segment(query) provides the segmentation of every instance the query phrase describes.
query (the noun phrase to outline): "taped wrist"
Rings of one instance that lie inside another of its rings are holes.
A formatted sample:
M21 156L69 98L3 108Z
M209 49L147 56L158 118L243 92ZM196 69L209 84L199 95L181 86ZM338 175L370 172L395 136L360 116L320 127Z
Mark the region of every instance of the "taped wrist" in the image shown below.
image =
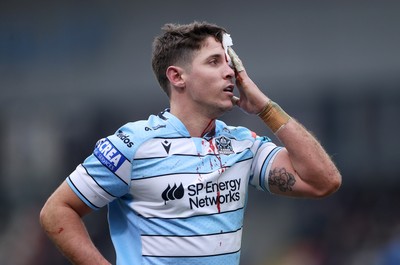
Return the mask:
M278 130L282 128L288 123L291 118L279 105L271 100L270 100L266 106L258 115L264 122L272 131L275 134Z

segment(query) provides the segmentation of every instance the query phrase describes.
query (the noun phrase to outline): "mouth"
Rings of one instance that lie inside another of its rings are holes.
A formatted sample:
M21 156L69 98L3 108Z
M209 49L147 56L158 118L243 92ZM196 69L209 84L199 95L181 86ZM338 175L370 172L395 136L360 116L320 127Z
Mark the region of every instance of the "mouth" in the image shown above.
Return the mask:
M224 90L222 91L227 92L233 93L234 89L234 85L232 85L234 84L230 85L228 87L224 88Z

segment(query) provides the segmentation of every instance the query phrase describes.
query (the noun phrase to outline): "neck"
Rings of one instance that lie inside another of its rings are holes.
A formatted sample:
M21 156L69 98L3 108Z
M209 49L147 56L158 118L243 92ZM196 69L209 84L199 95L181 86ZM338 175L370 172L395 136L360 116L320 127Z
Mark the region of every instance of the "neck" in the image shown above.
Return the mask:
M207 115L203 115L201 112L195 111L186 111L191 108L185 108L181 106L183 105L177 106L171 103L170 113L179 119L185 126L189 133L193 137L202 137L211 131L215 129L215 118L208 117Z

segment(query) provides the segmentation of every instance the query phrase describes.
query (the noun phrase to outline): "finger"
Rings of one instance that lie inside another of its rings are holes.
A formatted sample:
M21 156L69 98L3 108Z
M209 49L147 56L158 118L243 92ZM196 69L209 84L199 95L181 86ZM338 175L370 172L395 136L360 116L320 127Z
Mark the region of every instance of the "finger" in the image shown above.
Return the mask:
M243 71L244 69L243 63L242 62L238 56L233 49L234 48L228 47L228 53L236 70L238 73Z

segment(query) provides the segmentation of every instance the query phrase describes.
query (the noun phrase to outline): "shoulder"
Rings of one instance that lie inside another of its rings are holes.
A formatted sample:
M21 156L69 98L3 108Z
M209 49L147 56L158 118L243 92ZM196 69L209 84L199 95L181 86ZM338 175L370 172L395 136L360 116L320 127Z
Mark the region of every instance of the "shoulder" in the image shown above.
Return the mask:
M168 133L171 130L165 121L161 119L156 115L152 115L146 120L141 120L127 123L122 126L111 136L118 140L122 142L129 147L131 147L139 145L143 142L149 139L162 136L162 134Z
M122 155L130 160L133 156L136 151L143 143L152 138L159 137L164 133L170 130L165 122L156 115L152 115L146 120L140 120L132 122L128 122L120 127L112 134L99 140L96 144L96 150L99 148L105 152L109 150L117 150L113 151Z

